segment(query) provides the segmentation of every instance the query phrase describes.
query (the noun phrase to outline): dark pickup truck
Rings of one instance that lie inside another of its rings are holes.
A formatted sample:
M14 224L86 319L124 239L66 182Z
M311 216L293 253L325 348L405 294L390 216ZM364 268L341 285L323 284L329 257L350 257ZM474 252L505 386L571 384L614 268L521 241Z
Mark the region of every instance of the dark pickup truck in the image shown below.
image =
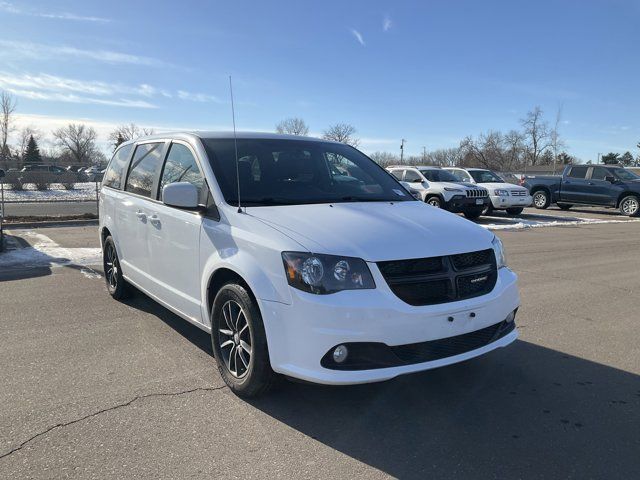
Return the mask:
M568 210L574 205L585 205L602 206L619 209L622 214L629 216L638 216L640 212L640 176L630 170L618 166L600 165L570 165L565 168L562 176L525 176L522 185L527 187L533 198L533 204L536 208L545 209L554 202L563 210Z

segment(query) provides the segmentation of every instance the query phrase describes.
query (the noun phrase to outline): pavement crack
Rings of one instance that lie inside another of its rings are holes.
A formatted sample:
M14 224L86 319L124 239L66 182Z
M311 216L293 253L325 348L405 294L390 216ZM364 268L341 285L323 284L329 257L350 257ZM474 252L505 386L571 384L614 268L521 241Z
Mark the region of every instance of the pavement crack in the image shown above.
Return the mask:
M5 458L22 449L34 440L60 428L64 428L69 426L111 411L117 410L131 405L141 400L156 397L166 397L179 396L201 391L215 391L227 388L226 385L215 387L200 387L176 392L162 393L153 393L137 396L128 401L105 408L76 419L66 422L56 424L32 436L16 447L5 453L0 455L0 460Z

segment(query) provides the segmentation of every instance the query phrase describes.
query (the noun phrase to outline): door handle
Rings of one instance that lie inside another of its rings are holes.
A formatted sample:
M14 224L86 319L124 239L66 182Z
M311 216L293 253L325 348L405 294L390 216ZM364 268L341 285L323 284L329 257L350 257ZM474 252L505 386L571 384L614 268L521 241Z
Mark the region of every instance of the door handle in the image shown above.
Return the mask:
M155 225L160 224L160 220L158 216L154 214L150 217L149 218L150 223L154 224Z
M136 212L136 216L141 220L142 220L146 219L147 215L143 212L139 210L139 211Z

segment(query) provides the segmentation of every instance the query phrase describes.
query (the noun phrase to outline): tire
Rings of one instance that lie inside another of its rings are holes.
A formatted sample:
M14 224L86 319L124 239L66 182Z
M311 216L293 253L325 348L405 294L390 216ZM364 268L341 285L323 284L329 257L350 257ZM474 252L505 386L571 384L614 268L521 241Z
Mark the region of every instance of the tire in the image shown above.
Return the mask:
M214 300L211 312L211 340L219 372L226 385L238 396L248 398L264 394L273 386L277 377L271 368L265 331L259 308L244 286L232 281L222 286Z
M437 208L442 208L442 202L439 197L435 196L430 196L432 197L428 197L425 201L427 204Z
M507 208L506 211L509 215L519 215L523 212L524 208L520 207L514 207L510 208Z
M490 201L489 203L482 211L482 215L491 215L494 211L493 205Z
M484 209L484 206L483 208L469 209L465 210L463 213L466 218L470 220L474 220L478 219L481 215Z
M619 205L619 209L621 214L631 217L635 217L640 215L640 197L633 195L629 195L624 197L621 201Z
M547 209L551 203L550 196L548 192L544 190L538 190L533 193L533 204L535 208L540 209Z
M574 206L572 205L574 204L560 204L559 202L558 207L562 210L567 211Z
M131 290L130 286L123 277L115 244L112 237L108 236L105 240L103 246L103 269L108 292L114 299L119 300L126 299L129 295Z

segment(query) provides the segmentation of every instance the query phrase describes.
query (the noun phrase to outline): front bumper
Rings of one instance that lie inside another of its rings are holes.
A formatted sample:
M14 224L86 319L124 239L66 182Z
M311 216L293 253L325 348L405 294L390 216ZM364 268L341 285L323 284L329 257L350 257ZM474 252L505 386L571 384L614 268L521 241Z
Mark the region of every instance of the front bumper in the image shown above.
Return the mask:
M520 196L503 196L491 195L490 198L491 203L494 209L521 208L531 206L532 202L532 195Z
M322 358L336 345L354 343L380 343L390 347L404 346L467 334L498 324L519 306L520 300L517 284L517 276L507 268L500 269L496 286L489 294L471 299L442 304L419 307L409 306L394 295L377 269L371 268L377 288L372 290L346 291L330 295L314 295L292 289L292 304L259 300L266 331L272 368L278 373L313 382L327 384L355 384L387 380L400 375L440 367L469 359L513 342L519 333L514 329L490 343L477 348L434 360L388 367L352 370L339 370L322 367Z
M463 195L455 195L448 201L446 201L443 207L447 210L454 213L461 213L469 210L478 209L486 207L489 203L489 198L487 197L470 198Z

